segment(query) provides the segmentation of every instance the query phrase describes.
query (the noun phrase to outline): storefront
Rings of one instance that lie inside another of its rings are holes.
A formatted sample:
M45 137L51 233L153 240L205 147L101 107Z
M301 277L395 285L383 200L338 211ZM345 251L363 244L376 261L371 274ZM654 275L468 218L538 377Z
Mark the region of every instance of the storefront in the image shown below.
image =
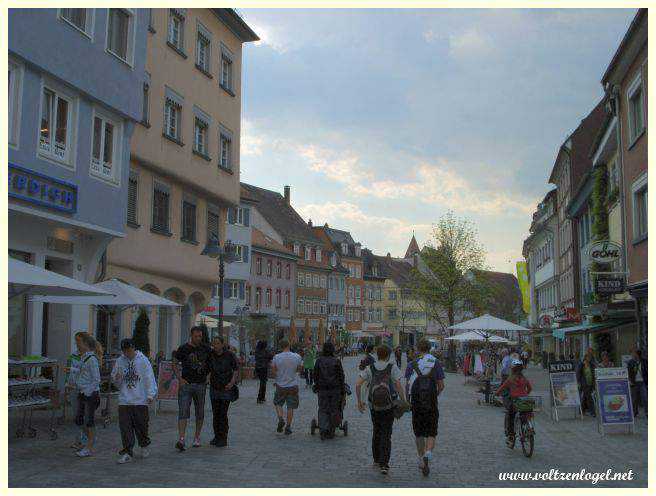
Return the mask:
M628 319L609 319L604 321L557 329L553 330L553 335L559 345L565 359L574 358L578 355L581 359L590 347L595 354L596 358L600 358L602 352L607 352L612 360L617 366L621 365L626 356L630 355L631 350L637 341L637 327L635 321Z

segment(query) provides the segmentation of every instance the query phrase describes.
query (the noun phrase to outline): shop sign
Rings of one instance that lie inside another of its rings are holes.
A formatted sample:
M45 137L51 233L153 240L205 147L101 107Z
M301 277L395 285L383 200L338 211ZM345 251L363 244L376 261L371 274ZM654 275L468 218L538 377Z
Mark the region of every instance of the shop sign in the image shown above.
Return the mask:
M588 255L593 262L602 263L611 263L621 258L621 246L618 244L607 240L594 242L588 250Z
M545 314L545 315L540 316L538 323L539 327L542 328L550 328L552 324L552 317L549 315Z
M602 295L609 295L623 293L625 289L624 279L620 277L614 277L610 278L597 278L595 282L595 293Z
M554 320L557 322L579 322L581 317L577 309L573 307L562 307L555 310L555 315Z
M9 163L8 170L8 192L9 196L15 198L48 208L74 214L77 210L77 186Z
M633 425L634 418L628 379L628 370L623 367L616 367L612 368L597 368L595 371L595 377L597 388L597 394L598 410L600 414L599 420L602 426L607 425L620 425L624 424Z

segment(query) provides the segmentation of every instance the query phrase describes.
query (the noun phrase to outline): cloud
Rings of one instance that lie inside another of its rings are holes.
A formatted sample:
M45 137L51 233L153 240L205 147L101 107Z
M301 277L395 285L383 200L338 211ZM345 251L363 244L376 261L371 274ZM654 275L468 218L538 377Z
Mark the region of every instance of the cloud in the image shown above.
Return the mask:
M254 123L246 118L242 120L240 139L240 154L243 156L261 156L265 141L262 135L257 134L256 128Z
M489 55L494 49L491 38L476 28L471 27L457 34L449 35L449 55L453 58L457 59L466 58L474 56L477 57Z

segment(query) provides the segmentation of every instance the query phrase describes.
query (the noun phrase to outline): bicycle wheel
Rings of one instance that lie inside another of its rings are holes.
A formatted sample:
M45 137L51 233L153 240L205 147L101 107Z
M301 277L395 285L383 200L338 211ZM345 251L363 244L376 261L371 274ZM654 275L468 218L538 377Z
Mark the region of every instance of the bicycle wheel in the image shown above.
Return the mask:
M531 457L533 453L534 449L534 435L530 428L523 424L522 429L521 442L523 454L527 457Z

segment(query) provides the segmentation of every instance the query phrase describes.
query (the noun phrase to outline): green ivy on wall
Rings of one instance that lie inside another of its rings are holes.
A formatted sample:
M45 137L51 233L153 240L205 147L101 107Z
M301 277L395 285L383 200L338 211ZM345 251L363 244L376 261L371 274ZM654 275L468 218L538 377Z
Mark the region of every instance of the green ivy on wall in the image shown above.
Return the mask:
M593 186L591 202L591 210L592 224L591 229L592 239L595 241L607 240L609 236L608 203L608 196L607 192L608 186L608 176L606 167L598 167L593 172ZM604 269L603 265L593 261L591 265L591 270L598 273ZM596 294L594 296L595 302L600 302L607 299Z

